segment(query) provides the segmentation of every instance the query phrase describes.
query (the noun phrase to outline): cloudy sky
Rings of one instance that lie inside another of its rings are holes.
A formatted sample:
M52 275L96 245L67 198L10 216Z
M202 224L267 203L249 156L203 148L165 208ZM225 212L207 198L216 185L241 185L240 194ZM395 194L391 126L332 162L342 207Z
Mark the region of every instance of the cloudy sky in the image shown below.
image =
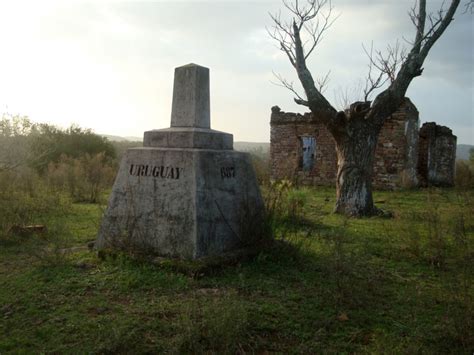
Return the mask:
M145 0L43 1L4 0L0 4L0 112L19 113L39 122L46 122L64 127L76 123L100 133L125 136L141 136L145 130L168 127L170 122L171 100L174 68L192 62L211 68L211 128L233 133L236 141L269 141L270 106L278 105L285 111L303 111L304 107L294 105L291 92L272 84L274 71L292 81L298 80L287 59L268 35L265 28L272 24L267 12L276 12L281 6L280 1L149 1ZM314 76L323 76L331 69L330 82L325 94L334 106L341 108L340 94L347 91L356 99L357 88L367 71L367 60L361 44L381 49L401 38L413 39L413 29L407 14L413 0L332 0L339 17L309 61L309 66ZM407 94L419 109L421 122L432 121L451 127L458 138L458 143L474 144L473 104L474 98L474 15L460 13L435 46L426 62L423 76L414 80ZM440 5L440 1L431 1L433 9Z

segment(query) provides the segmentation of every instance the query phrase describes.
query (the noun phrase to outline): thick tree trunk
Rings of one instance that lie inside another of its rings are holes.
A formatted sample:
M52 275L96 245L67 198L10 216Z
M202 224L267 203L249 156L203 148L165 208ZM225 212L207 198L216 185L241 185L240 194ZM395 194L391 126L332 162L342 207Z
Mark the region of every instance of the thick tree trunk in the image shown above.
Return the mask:
M337 191L337 200L334 212L352 216L364 216L378 214L380 211L373 205L372 190L372 180L375 151L379 129L365 122L350 122L348 129L348 133L341 137L336 137L336 146L338 161L338 169L336 185Z

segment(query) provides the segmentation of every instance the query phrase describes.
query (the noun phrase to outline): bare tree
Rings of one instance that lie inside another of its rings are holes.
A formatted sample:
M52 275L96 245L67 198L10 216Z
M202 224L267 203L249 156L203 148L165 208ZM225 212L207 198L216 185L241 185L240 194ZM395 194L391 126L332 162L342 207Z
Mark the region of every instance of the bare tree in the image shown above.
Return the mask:
M298 0L290 3L284 0L283 4L292 17L291 22L284 22L280 14L271 16L273 23L273 31L269 31L272 38L278 41L280 49L285 53L295 70L304 90L305 98L297 96L294 102L308 107L313 114L324 124L335 139L338 162L336 185L337 189L337 200L334 212L355 216L377 214L381 212L374 206L372 195L372 180L375 149L379 133L386 119L400 107L404 100L406 92L413 79L421 75L423 71L423 64L431 48L441 36L451 22L461 0L451 0L447 8L442 7L434 14L427 14L426 0L419 0L409 13L415 28L415 38L410 44L409 52L405 52L399 44L389 47L386 53L374 52L372 48L366 51L369 57L369 73L366 87L364 91L365 101L355 102L351 104L348 110L338 112L318 89L314 79L306 64L307 57L313 53L326 32L334 22L333 7L330 0L307 0L303 6ZM372 102L368 101L369 95L386 83L388 87L378 94Z
M465 8L464 13L470 12L472 15L474 12L474 0L470 0L465 4Z

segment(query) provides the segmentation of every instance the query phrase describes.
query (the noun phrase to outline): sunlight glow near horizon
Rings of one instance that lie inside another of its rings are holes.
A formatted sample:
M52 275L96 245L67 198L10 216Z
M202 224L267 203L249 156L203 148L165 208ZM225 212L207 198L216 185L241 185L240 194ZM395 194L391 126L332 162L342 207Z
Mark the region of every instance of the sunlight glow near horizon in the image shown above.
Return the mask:
M211 128L232 133L236 141L269 141L270 106L278 105L285 111L304 111L304 107L293 104L291 93L271 84L273 70L293 81L297 79L285 57L276 47L265 31L265 25L269 25L268 11L274 11L280 7L280 1L239 3L233 1L209 3L182 2L174 3L120 1L20 2L9 1L0 3L0 41L4 54L0 58L0 111L29 116L35 122L45 122L65 127L74 123L99 133L124 136L142 136L144 130L169 127L174 67L193 62L211 69ZM472 43L473 21L459 15L434 49L425 66L425 73L414 81L408 93L419 109L421 121L433 121L450 127L458 137L458 143L474 144ZM350 86L365 75L367 61L360 45L372 41L380 47L398 37L412 33L406 13L412 1L406 1L401 4L359 4L345 0L339 8L342 14L309 63L314 74L320 76L331 70L331 86L325 94L335 106L337 88ZM460 34L468 39L454 43ZM387 13L387 7L393 8L392 13ZM374 20L361 21L365 16Z

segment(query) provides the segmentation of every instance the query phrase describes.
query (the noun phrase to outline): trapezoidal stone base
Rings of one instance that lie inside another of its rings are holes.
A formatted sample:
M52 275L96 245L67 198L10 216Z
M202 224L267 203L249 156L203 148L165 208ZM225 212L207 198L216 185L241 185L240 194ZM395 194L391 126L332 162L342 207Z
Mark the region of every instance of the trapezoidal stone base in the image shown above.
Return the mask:
M252 165L248 154L231 150L220 150L157 148L134 148L127 151L123 159L113 188L108 207L102 222L96 244L96 248L109 248L140 251L170 257L193 259L220 254L252 244L255 233L261 225L264 207Z

